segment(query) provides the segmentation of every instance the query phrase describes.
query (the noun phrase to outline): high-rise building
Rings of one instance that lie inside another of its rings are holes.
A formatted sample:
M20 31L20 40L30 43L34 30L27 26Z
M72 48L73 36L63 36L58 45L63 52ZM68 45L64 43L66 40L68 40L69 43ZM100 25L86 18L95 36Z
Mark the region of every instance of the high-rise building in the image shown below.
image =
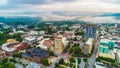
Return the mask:
M98 55L104 57L115 59L114 51L113 51L115 44L113 40L105 39L101 39L100 42L100 46L98 51Z
M84 39L92 38L96 39L96 30L97 30L95 26L85 26L85 32Z
M62 35L58 35L55 39L55 53L56 55L60 55L62 52L64 48L64 46L62 40Z
M91 51L93 47L94 42L94 38L89 38L87 42L85 43L83 51L85 55L91 54Z

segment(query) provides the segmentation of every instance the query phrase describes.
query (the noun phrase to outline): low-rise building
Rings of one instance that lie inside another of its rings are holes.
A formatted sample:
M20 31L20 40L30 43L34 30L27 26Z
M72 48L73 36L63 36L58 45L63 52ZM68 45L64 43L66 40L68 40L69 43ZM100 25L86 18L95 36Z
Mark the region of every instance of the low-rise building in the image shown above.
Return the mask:
M40 44L36 46L39 47L41 47L39 48L49 51L47 50L54 51L54 42L52 41L48 38L44 39L38 43Z
M12 55L12 54L20 51L25 49L27 45L26 43L20 43L17 41L13 39L9 39L6 41L7 42L3 44L1 48L2 48L2 49L6 54L7 55Z
M74 31L65 31L65 33L63 33L63 36L69 39L73 39L74 37Z
M23 42L28 43L30 45L36 42L37 41L36 37L32 36L28 36L30 37L25 37L23 40Z
M49 59L48 60L49 64L50 64L56 61L57 57L51 56L47 58Z
M0 50L0 60L1 60L6 57L6 55L4 51Z
M39 34L39 32L37 31L31 31L30 30L29 35L34 36L40 35Z
M40 63L42 59L48 57L49 56L49 52L41 49L39 48L33 48L35 47L31 48L27 50L26 51L26 52L22 54L22 58L27 60L32 61L38 63Z
M45 31L40 31L39 33L40 35L44 35L45 33Z

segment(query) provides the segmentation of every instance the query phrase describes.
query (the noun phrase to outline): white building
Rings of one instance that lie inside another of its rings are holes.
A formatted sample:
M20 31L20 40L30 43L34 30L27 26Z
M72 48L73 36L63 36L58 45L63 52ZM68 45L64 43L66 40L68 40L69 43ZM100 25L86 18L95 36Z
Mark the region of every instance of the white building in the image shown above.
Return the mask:
M36 37L30 36L29 37L25 37L23 40L23 42L25 42L31 45L32 44L36 42L37 41Z
M40 31L39 33L40 35L44 35L45 33L45 31Z
M39 35L39 32L37 31L30 31L29 35Z
M66 37L62 37L62 41L65 48L69 43L68 39Z
M38 43L40 44L36 46L39 47L45 50L49 50L51 46L55 45L53 44L55 43L48 38L44 39Z

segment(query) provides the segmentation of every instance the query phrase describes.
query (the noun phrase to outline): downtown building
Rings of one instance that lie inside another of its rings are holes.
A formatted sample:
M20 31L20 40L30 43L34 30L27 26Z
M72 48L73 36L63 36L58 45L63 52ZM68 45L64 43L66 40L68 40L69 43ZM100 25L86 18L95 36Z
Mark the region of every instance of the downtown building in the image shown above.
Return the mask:
M26 51L26 52L22 54L22 59L25 59L33 62L40 63L42 62L40 61L44 58L45 58L49 56L49 52L41 49L40 48L36 48L34 47L32 48L31 48L27 50Z
M56 55L60 55L63 51L64 47L62 40L62 35L59 35L55 37L55 51L54 51Z
M96 34L97 28L94 26L85 26L85 27L84 39L92 38L96 39Z
M100 56L110 58L115 59L115 55L114 52L115 54L114 49L115 43L116 41L109 37L105 38L101 38L100 43L100 44L98 52L98 56Z

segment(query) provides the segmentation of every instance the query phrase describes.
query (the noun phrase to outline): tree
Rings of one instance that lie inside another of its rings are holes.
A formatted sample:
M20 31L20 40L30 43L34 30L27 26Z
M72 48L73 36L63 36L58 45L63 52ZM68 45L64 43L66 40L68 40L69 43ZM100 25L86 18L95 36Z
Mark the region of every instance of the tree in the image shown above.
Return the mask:
M54 52L52 51L50 51L50 55L53 56L54 56Z
M85 61L83 62L87 62L87 58L82 59Z
M72 56L69 60L71 62L75 62L75 60Z
M42 64L46 66L49 66L48 59L46 58L42 60Z
M82 56L81 55L81 50L79 46L79 44L75 44L72 48L73 48L73 56L78 57Z
M32 48L29 44L26 49L28 49Z
M72 47L71 49L70 47L69 53L71 54L73 51Z
M78 58L78 62L80 65L81 62L81 58Z
M55 64L55 68L59 66L56 62Z
M11 58L10 61L11 62L16 63L16 62L15 58Z
M70 47L69 43L65 48L64 51L65 52L67 52Z
M15 68L15 65L13 63L9 62L5 63L4 66L3 64L4 68Z
M19 53L14 54L12 55L15 59L15 57L22 58L22 54L24 53L21 52Z
M4 68L1 64L0 67L0 68Z
M59 64L64 64L64 59L62 57L59 61Z
M3 64L7 62L8 60L8 58L4 58L2 61Z
M81 53L81 49L78 47L74 47L74 54L80 54Z
M28 29L34 29L36 27L34 25L30 25L29 27L28 25Z
M11 64L8 65L8 68L15 68L15 65L11 63Z

